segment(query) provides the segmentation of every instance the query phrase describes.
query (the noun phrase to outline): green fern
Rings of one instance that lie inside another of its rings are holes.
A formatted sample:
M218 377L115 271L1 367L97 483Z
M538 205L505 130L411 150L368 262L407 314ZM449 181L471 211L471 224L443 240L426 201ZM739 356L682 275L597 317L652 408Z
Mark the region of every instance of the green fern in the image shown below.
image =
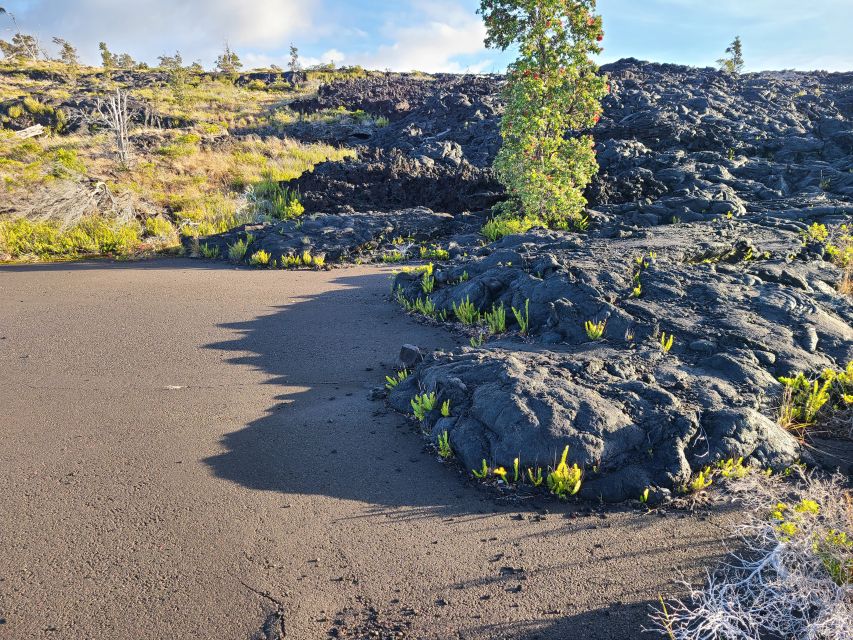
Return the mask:
M439 456L444 459L448 459L455 455L449 442L449 435L447 429L443 433L438 436L437 443Z
M506 311L502 302L499 307L493 305L492 311L484 314L484 318L491 334L499 334L506 331Z
M459 321L466 325L472 325L479 321L480 314L474 304L470 302L470 297L466 295L466 299L458 304L453 303L452 307L455 315Z
M606 326L606 321L601 321L594 323L590 320L587 320L584 326L587 337L591 340L599 340L603 337Z
M525 302L524 313L514 307L510 307L519 326L519 331L521 335L527 335L529 328L529 298Z
M434 409L436 401L436 392L432 392L428 394L422 394L414 397L410 402L415 416L419 421L423 421L428 413Z
M402 382L406 380L411 373L406 369L400 371L394 376L386 376L386 385L385 385L388 390L392 390L398 386Z

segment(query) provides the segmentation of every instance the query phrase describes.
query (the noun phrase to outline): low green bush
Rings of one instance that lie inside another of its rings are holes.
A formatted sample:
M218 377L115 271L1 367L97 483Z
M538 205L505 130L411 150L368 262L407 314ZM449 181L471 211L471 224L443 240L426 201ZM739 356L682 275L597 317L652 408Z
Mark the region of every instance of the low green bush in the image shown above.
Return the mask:
M500 214L487 222L483 227L481 231L486 238L492 242L496 241L508 235L521 234L526 232L533 227L543 225L541 221L536 218L532 217L517 218L509 214Z
M13 259L29 258L40 259L71 258L89 255L127 255L139 246L141 229L138 223L121 223L98 216L90 216L67 228L63 228L57 223L50 221L40 221L36 222L23 218L18 218L0 222L0 253L5 253Z

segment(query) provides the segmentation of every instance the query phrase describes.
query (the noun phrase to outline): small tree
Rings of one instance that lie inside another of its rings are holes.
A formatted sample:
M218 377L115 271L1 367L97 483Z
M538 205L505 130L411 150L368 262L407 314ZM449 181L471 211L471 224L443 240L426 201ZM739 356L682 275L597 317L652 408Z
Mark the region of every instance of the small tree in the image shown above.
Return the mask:
M183 68L183 60L180 52L176 52L174 56L171 56L164 54L158 57L159 66L160 68L169 72L174 72Z
M301 64L299 60L299 56L298 49L291 42L290 49L290 57L289 68L292 73L298 72L301 68Z
M108 71L117 67L118 67L117 57L108 48L107 44L104 42L99 42L99 49L103 68Z
M132 69L136 67L136 63L132 57L127 53L122 53L116 57L116 66L121 69Z
M185 92L188 72L189 70L183 66L183 60L180 52L176 52L174 56L169 56L165 54L158 57L159 67L168 73L169 79L169 83L178 102L183 103L186 97Z
M75 47L66 40L55 36L51 41L58 46L59 46L58 61L70 67L77 67L79 63L78 53Z
M718 60L717 62L721 70L733 74L741 74L745 64L743 56L741 38L737 35L726 51L727 56Z
M219 72L226 74L234 74L242 67L242 63L236 53L231 50L229 45L226 41L224 52L216 59L216 67Z
M38 60L42 54L42 50L36 37L28 34L18 32L13 35L11 41L0 40L0 51L6 59L11 61L22 60Z
M10 60L36 60L46 55L42 49L38 40L36 37L22 32L19 27L15 15L0 6L0 15L8 15L13 24L13 36L11 42L0 40L0 52L6 58Z
M603 38L602 19L594 14L596 0L481 0L480 12L484 17L487 29L486 46L503 50L518 44L519 58L509 66L504 96L507 103L501 126L502 145L494 164L497 177L507 188L511 200L506 205L525 215L561 228L580 223L586 202L582 192L598 170L592 136L580 134L592 128L601 116L600 101L608 91L607 79L598 74L598 67L590 57L603 51L599 43Z

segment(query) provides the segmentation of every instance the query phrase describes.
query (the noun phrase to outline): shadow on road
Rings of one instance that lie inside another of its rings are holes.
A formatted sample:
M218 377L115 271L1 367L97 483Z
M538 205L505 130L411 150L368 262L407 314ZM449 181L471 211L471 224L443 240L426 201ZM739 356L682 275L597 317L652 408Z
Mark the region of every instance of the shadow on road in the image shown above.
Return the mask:
M232 354L227 362L255 368L270 376L266 383L283 389L265 415L223 438L227 452L204 460L218 476L250 488L284 493L319 494L369 503L377 510L403 506L424 508L423 514L491 512L489 497L465 487L454 470L440 463L406 419L386 409L383 402L367 399L371 388L383 384L385 374L392 370L401 343L414 342L424 348L454 346L454 341L446 332L415 323L387 301L389 283L386 274L353 276L344 274L332 281L337 289L319 294L298 296L268 315L223 327L239 334L235 339L206 346ZM418 510L406 512L408 518L418 517Z
M502 502L493 491L470 484L458 470L440 462L428 448L412 422L386 409L383 402L369 401L368 393L392 367L400 344L408 341L423 347L452 347L455 341L447 332L415 323L388 302L388 281L385 275L348 275L344 271L331 291L294 297L268 315L224 327L238 334L232 340L206 345L210 349L228 352L230 364L253 367L268 376L266 383L276 388L275 402L262 417L223 437L224 452L203 460L216 476L248 488L285 494L318 495L364 503L364 508L340 518L369 518L379 513L417 528L419 518L444 518L455 523L463 522L484 539L498 531L513 544L531 548L551 543L552 535L563 535L568 546L573 534L585 534L587 529L601 530L605 544L601 552L548 562L529 570L530 581L546 584L563 576L599 576L606 567L633 566L659 557L660 585L668 583L672 557L680 557L681 569L705 567L719 555L718 538L674 540L668 535L661 535L658 515L642 515L630 506L609 507L599 514L595 505L560 504L555 501ZM647 621L648 603L628 604L621 600L601 609L601 597L633 599L634 586L628 583L586 590L578 595L577 607L591 609L576 615L539 611L531 621L467 628L465 637L529 640L572 637L634 640ZM447 584L447 590L502 589L500 574L493 568L480 577ZM534 510L548 508L550 521L564 519L567 527L531 530L524 523ZM643 540L638 552L627 539ZM613 531L603 519L617 518ZM609 583L621 578L616 574L604 580Z
M642 638L663 638L663 634L642 631L652 626L649 616L653 609L659 607L657 599L644 602L613 605L568 616L554 612L551 620L545 619L532 622L523 622L488 625L473 629L473 637L498 638L505 640L537 640L575 638L581 638L585 640L638 640Z

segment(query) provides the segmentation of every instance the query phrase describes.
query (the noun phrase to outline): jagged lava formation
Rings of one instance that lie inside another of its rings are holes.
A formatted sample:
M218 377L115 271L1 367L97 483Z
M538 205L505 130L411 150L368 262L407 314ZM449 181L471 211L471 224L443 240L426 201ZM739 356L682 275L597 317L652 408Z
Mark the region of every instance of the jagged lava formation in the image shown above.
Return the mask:
M441 76L431 80L396 75L329 85L307 109L328 106L358 107L389 119L388 126L344 129L305 123L293 134L359 145L359 158L320 166L296 182L309 213L299 230L289 222L256 228L258 246L275 250L297 243L322 251L330 245L343 257L386 247L392 234L402 231L445 244L454 260L435 266L434 304L453 318L453 304L467 299L484 312L502 304L508 311L509 332L478 347L428 357L388 398L402 412L419 390L436 390L440 404L450 399L451 417L433 411L425 420L433 438L446 430L463 466L476 469L482 460L511 468L514 457L531 466L551 464L566 444L571 458L587 469L582 495L611 501L637 496L648 486L661 495L684 483L693 471L720 458L751 456L766 465L781 466L807 454L775 421L781 390L779 375L842 367L853 358L853 304L835 288L843 272L823 255L823 247L803 240L803 233L814 221L835 228L850 221L853 210L853 74L781 72L732 76L712 70L625 60L605 67L613 86L601 121L594 131L602 171L589 189L591 227L587 234L537 230L484 245L474 231L500 193L489 166L499 146L500 77ZM394 287L409 300L424 297L419 274L399 273ZM509 308L522 309L529 299L529 335L520 336ZM606 323L603 340L590 341L583 327L587 320ZM668 354L658 344L662 332L675 337ZM329 222L343 215L345 231ZM634 294L637 276L643 292Z

